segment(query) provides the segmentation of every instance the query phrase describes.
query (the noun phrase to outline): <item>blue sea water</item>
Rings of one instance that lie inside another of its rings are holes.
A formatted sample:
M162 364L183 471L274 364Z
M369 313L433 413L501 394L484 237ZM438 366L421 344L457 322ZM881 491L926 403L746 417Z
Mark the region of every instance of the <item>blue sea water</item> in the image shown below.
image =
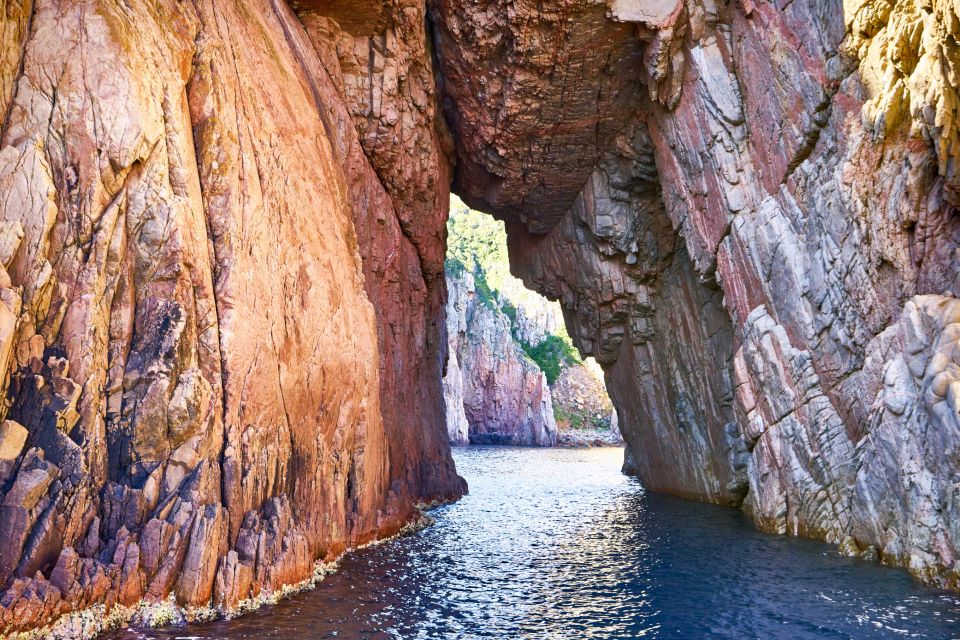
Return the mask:
M470 494L457 503L431 511L437 523L417 534L353 553L317 589L236 620L163 630L122 630L111 638L285 639L485 638L563 640L641 638L737 638L782 639L960 638L960 596L920 586L906 572L840 556L833 546L814 541L761 534L739 511L650 494L636 480L620 474L622 449L571 450L471 447L454 450L458 470L469 482Z

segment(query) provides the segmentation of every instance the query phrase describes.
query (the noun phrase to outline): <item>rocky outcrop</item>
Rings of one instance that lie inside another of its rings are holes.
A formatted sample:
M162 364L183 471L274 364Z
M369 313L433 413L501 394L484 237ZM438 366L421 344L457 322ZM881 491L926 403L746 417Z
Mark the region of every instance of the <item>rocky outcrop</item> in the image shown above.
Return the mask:
M509 317L476 295L473 278L467 271L448 275L449 300L447 309L450 346L450 361L445 379L448 397L455 398L459 390L464 418L468 426L467 433L469 443L526 446L552 446L556 444L557 432L550 392L545 375L535 363L529 359L512 334ZM453 422L448 422L451 443L465 444L458 416L454 415ZM448 414L457 410L448 406Z
M0 12L0 98L4 107L0 159L0 369L7 393L0 415L0 635L42 626L71 611L174 597L181 606L223 608L311 577L315 560L335 557L346 547L397 531L412 515L415 501L457 496L463 489L448 453L439 380L443 361L443 237L449 172L421 6L416 3L297 3L298 16L283 1L251 0L236 3L8 1Z
M650 488L704 500L743 505L763 528L877 547L885 562L902 565L927 582L960 588L957 471L960 467L960 418L951 398L956 342L952 323L958 284L957 115L958 6L952 2L831 1L653 2L627 0L518 3L430 0L449 122L457 143L456 189L470 205L507 220L512 268L527 284L561 301L570 333L582 351L602 363L630 453L629 465Z
M569 436L564 441L569 445L590 443L611 436L608 422L612 407L603 386L601 371L592 360L593 368L588 370L578 357L564 329L561 307L526 287L509 273L506 233L503 224L482 213L472 211L454 195L448 225L448 248L447 271L448 289L447 324L449 344L447 369L444 382L450 443L461 445L469 442L535 445L554 445L560 435L558 429L582 428L597 425L603 432L588 437ZM541 373L546 379L546 385L540 381Z
M602 370L594 361L561 363L558 378L550 385L543 370L527 353L555 334L562 319L558 307L529 290L514 291L514 283L522 289L519 281L504 282L492 300L479 300L473 276L465 270L457 273L448 272L447 330L449 343L447 367L443 381L449 439L452 445L481 444L502 444L544 446L559 444L567 446L621 445L623 441L612 419L613 408L604 386ZM508 316L500 305L509 309L513 316Z
M565 368L550 389L558 422L563 418L567 428L594 428L606 430L616 429L613 419L613 407L605 388L602 370L594 360L589 359L580 364Z

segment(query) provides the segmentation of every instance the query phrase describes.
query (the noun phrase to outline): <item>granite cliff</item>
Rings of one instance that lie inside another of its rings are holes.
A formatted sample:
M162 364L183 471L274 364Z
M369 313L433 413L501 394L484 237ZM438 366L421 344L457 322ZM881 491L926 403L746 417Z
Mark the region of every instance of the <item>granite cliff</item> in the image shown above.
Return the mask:
M525 446L554 446L557 441L557 431L550 388L544 373L524 352L521 346L513 337L510 319L495 306L477 296L474 280L468 271L448 276L448 312L449 359L444 384L448 401L448 426L451 444L483 444Z
M72 619L72 631L88 633L140 601L173 598L195 615L230 610L312 576L315 561L399 529L415 516L415 503L456 497L466 490L450 459L441 379L446 359L444 257L450 184L472 206L507 221L511 269L533 288L561 302L568 331L579 349L602 364L634 472L652 489L745 508L765 530L824 538L908 568L926 582L960 588L960 366L958 112L960 7L955 0L742 0L722 4L707 0L295 0L126 0L5 0L0 7L0 355L0 635L35 629L92 606L98 615Z
M589 445L595 440L618 443L620 435L611 429L612 407L596 362L581 360L566 333L560 305L530 290L509 272L507 241L503 223L467 207L455 196L451 198L446 261L448 360L443 382L447 409L447 422L451 445L492 444L524 446Z
M958 83L960 6L948 0L757 1L562 1L546 3L431 0L447 119L457 144L454 188L468 204L507 220L512 269L532 287L561 301L572 339L602 364L628 447L628 467L651 489L745 508L764 530L824 538L904 567L926 582L960 588L960 433L958 321Z
M2 4L0 196L0 370L6 390L0 448L0 634L29 630L88 607L108 608L122 617L124 607L167 598L198 612L226 610L310 578L317 560L332 559L345 548L396 532L415 516L414 503L459 496L464 488L449 456L440 383L446 345L442 335L444 230L448 201L450 144L438 108L421 3L239 2L15 2ZM106 620L103 610L72 621L71 633L95 632Z

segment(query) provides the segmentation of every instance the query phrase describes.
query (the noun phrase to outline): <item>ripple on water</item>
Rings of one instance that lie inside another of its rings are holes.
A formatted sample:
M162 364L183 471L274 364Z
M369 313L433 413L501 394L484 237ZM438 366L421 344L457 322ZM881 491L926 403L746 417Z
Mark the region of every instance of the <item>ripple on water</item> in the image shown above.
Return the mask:
M469 482L471 493L457 503L434 510L435 525L415 535L353 554L315 590L239 619L183 629L118 632L112 638L266 639L523 638L552 640L624 638L786 638L792 640L820 638L960 638L960 598L920 586L904 572L841 557L834 548L818 542L760 534L738 511L648 494L635 480L618 473L623 452L618 449L567 450L472 447L454 450L458 469Z

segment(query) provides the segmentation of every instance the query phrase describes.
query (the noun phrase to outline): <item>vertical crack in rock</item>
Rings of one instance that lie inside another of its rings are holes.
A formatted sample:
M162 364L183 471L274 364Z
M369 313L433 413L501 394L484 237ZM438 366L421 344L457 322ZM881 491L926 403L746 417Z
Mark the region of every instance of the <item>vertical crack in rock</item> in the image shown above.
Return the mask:
M7 123L10 119L10 113L13 106L18 79L22 76L25 53L25 47L31 28L34 11L34 0L16 0L18 1L5 2L0 15L0 40L3 44L0 50L0 109L4 119L0 122L0 139L4 136Z

